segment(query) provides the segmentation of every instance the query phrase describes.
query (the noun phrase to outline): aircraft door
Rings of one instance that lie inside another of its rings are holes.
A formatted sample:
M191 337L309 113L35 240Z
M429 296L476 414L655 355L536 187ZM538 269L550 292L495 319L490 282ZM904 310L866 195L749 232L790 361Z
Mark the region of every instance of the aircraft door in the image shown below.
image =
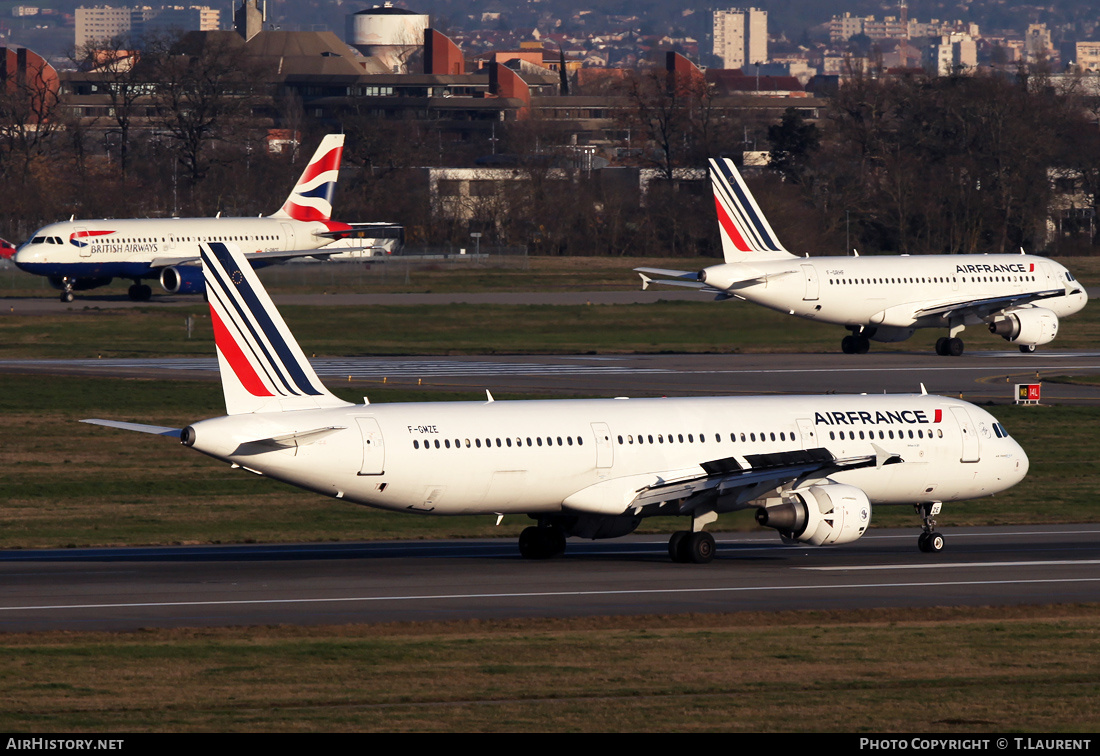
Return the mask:
M959 426L962 439L962 445L961 462L978 462L980 458L980 443L976 428L967 411L964 407L952 407L952 412Z
M284 240L283 249L284 251L296 249L296 241L293 227L287 223L280 223Z
M804 301L816 301L819 297L819 282L814 265L810 264L802 264L801 267L804 274L806 286Z
M362 461L359 475L380 475L384 473L385 449L381 431L376 420L372 417L357 417L356 420L361 432L363 446Z
M820 445L816 436L816 432L812 421L808 418L798 418L796 422L798 427L803 449L807 449L816 448Z
M612 466L613 462L613 448L609 426L605 423L593 423L591 424L596 444L596 464L597 470L606 470Z
M74 238L83 240L83 245L78 247L80 257L87 258L91 256L92 249L91 248L92 244L91 237L86 236L85 233L87 229L83 227L76 227L74 234Z

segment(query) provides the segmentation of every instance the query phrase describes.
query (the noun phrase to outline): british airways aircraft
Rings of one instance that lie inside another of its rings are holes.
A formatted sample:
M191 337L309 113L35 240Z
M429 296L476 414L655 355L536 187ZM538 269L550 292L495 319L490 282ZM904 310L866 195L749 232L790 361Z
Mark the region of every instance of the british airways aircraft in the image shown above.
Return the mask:
M97 419L84 422L182 439L183 445L240 468L334 498L393 511L438 515L522 515L537 521L520 534L519 551L526 558L548 558L564 552L567 537L610 538L628 534L647 516L682 515L691 524L670 537L669 555L676 562L706 563L714 557L715 539L703 529L724 513L755 508L757 521L793 541L816 545L852 543L866 532L874 505L913 504L923 521L919 550L935 553L944 547L934 522L942 503L992 495L1019 483L1028 470L1028 457L993 415L964 401L925 394L495 401L487 390L485 401L353 405L331 394L318 378L247 261L234 245L214 243L200 245L227 415L196 422L182 429Z
M1087 302L1087 293L1064 266L1045 258L1023 255L942 255L843 257L797 257L784 249L731 160L710 160L710 172L723 246L724 263L695 272L638 267L645 289L651 282L694 288L722 299L737 298L807 319L843 325L851 332L840 343L845 353L867 353L871 341L898 342L908 339L919 328L938 328L947 332L936 343L936 354L958 356L965 350L960 334L968 326L982 325L1027 352L1052 341L1058 333L1059 319L1080 311Z
M53 287L61 290L61 302L73 302L74 292L104 286L114 278L133 279L128 295L135 301L149 300L153 290L142 280L156 278L168 293L202 293L204 284L196 253L200 242L231 242L247 250L254 260L274 260L307 255L335 240L352 234L353 226L331 221L332 201L343 150L344 134L326 135L282 207L270 216L254 218L197 218L72 220L43 226L15 253L14 262L22 270L47 277Z

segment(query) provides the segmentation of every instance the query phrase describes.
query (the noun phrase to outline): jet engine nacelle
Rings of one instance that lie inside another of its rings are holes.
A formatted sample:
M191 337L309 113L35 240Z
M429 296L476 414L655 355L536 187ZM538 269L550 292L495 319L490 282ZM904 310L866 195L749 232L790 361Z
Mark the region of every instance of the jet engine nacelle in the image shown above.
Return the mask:
M780 505L757 509L756 518L759 524L777 529L783 536L800 542L821 545L850 543L861 537L870 525L871 505L865 492L856 487L842 484L824 484L791 490Z
M202 266L172 266L162 269L160 276L160 283L164 290L173 294L200 294L205 292L205 284Z
M1031 345L1041 345L1051 342L1057 335L1059 321L1055 312L1044 308L1031 308L1007 312L1003 318L990 323L989 328L990 332L1000 336L1010 342Z

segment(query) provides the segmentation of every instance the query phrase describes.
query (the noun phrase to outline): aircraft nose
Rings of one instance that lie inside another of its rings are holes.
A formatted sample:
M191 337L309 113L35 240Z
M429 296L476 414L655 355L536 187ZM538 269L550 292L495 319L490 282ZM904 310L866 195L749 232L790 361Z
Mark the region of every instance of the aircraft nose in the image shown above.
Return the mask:
M37 252L32 250L28 249L29 245L25 245L18 249L11 258L16 266L22 268L24 264L36 262L38 256Z
M1018 443L1012 440L1016 447L1015 452L1007 458L1012 468L1009 472L1013 479L1013 485L1023 480L1026 476L1029 470L1030 464L1029 458L1024 450Z

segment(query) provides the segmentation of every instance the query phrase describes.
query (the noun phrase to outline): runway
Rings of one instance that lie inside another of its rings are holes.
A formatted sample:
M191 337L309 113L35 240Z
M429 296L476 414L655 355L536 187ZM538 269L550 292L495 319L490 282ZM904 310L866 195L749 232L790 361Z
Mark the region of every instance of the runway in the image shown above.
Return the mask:
M274 624L316 624L537 617L553 617L888 607L966 606L1095 602L1100 600L1100 526L1059 526L943 529L949 546L938 555L921 554L915 546L918 529L873 531L855 543L837 549L782 545L774 534L718 534L717 558L709 565L673 564L667 556L667 536L635 536L609 541L571 541L565 557L545 561L521 560L514 540L100 549L0 552L0 579L6 587L0 602L0 631L84 630L128 631L141 628Z
M859 355L828 354L772 354L548 355L380 358L372 357L320 358L311 361L321 378L331 386L352 382L369 395L370 385L409 388L595 396L659 396L846 393L920 393L922 384L929 393L959 396L971 401L1012 403L1017 383L1043 382L1042 399L1063 404L1100 404L1100 387L1057 382L1064 376L1100 375L1100 351L1049 350L1026 355L1013 351L974 352L954 359L927 354L888 352ZM0 360L0 372L37 373L176 379L216 379L216 359L198 358L37 360Z

